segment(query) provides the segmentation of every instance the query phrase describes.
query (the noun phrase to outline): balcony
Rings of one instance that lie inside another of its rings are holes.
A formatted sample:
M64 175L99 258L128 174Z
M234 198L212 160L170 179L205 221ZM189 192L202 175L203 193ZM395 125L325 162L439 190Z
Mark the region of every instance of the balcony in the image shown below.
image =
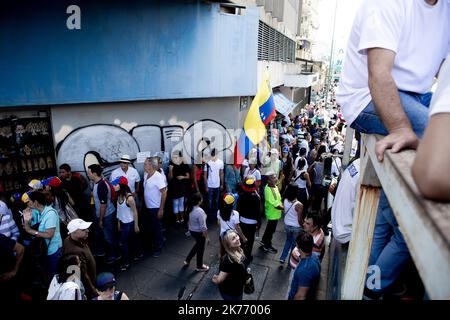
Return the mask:
M317 84L319 80L319 74L315 72L303 72L299 74L285 74L284 77L284 86L290 87L307 88L313 86Z

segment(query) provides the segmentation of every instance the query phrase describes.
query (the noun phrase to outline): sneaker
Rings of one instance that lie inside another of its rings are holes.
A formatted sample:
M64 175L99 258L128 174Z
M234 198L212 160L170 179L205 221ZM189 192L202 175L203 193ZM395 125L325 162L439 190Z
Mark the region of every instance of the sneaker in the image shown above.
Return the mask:
M265 246L264 245L264 250L267 252L273 253L277 253L278 252L277 249L272 246L267 247Z
M187 231L185 234L186 237L190 237L191 235L190 231Z
M129 269L130 268L130 264L124 264L120 266L120 270L123 271L125 271Z
M121 259L123 257L119 256L117 257L109 257L105 262L105 264L112 264L117 261Z
M285 261L285 260L280 259L279 262L280 264L284 265Z
M209 270L209 266L203 264L202 267L203 268L196 268L196 271L199 272L207 272Z

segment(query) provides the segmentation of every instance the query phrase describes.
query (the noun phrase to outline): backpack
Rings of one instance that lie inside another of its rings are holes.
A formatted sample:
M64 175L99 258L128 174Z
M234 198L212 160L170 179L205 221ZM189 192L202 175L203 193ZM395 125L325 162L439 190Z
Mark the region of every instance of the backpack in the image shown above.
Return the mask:
M107 179L103 179L106 183L110 190L111 194L111 201L116 207L117 203L118 195L110 181Z

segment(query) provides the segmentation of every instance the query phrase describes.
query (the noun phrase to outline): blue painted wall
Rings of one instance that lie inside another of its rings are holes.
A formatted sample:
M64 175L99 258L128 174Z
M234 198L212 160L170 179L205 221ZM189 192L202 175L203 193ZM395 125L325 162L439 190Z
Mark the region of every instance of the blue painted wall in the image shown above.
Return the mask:
M197 98L254 95L256 91L258 15L256 8L248 8L243 16L220 13L219 4L208 4L198 1L151 1L140 0L120 1L116 0L88 1L79 0L39 1L8 1L0 3L0 106L13 106L164 99ZM67 6L77 4L81 10L81 30L67 30L66 21L69 16L66 12Z

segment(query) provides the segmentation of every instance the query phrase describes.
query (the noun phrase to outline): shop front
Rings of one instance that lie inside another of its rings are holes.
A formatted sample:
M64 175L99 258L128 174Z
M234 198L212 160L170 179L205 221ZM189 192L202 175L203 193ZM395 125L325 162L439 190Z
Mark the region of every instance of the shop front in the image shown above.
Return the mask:
M4 113L0 120L0 188L8 195L15 193L22 193L28 190L28 183L33 179L41 180L47 177L52 176L57 174L52 129L49 113L45 111L35 112Z

